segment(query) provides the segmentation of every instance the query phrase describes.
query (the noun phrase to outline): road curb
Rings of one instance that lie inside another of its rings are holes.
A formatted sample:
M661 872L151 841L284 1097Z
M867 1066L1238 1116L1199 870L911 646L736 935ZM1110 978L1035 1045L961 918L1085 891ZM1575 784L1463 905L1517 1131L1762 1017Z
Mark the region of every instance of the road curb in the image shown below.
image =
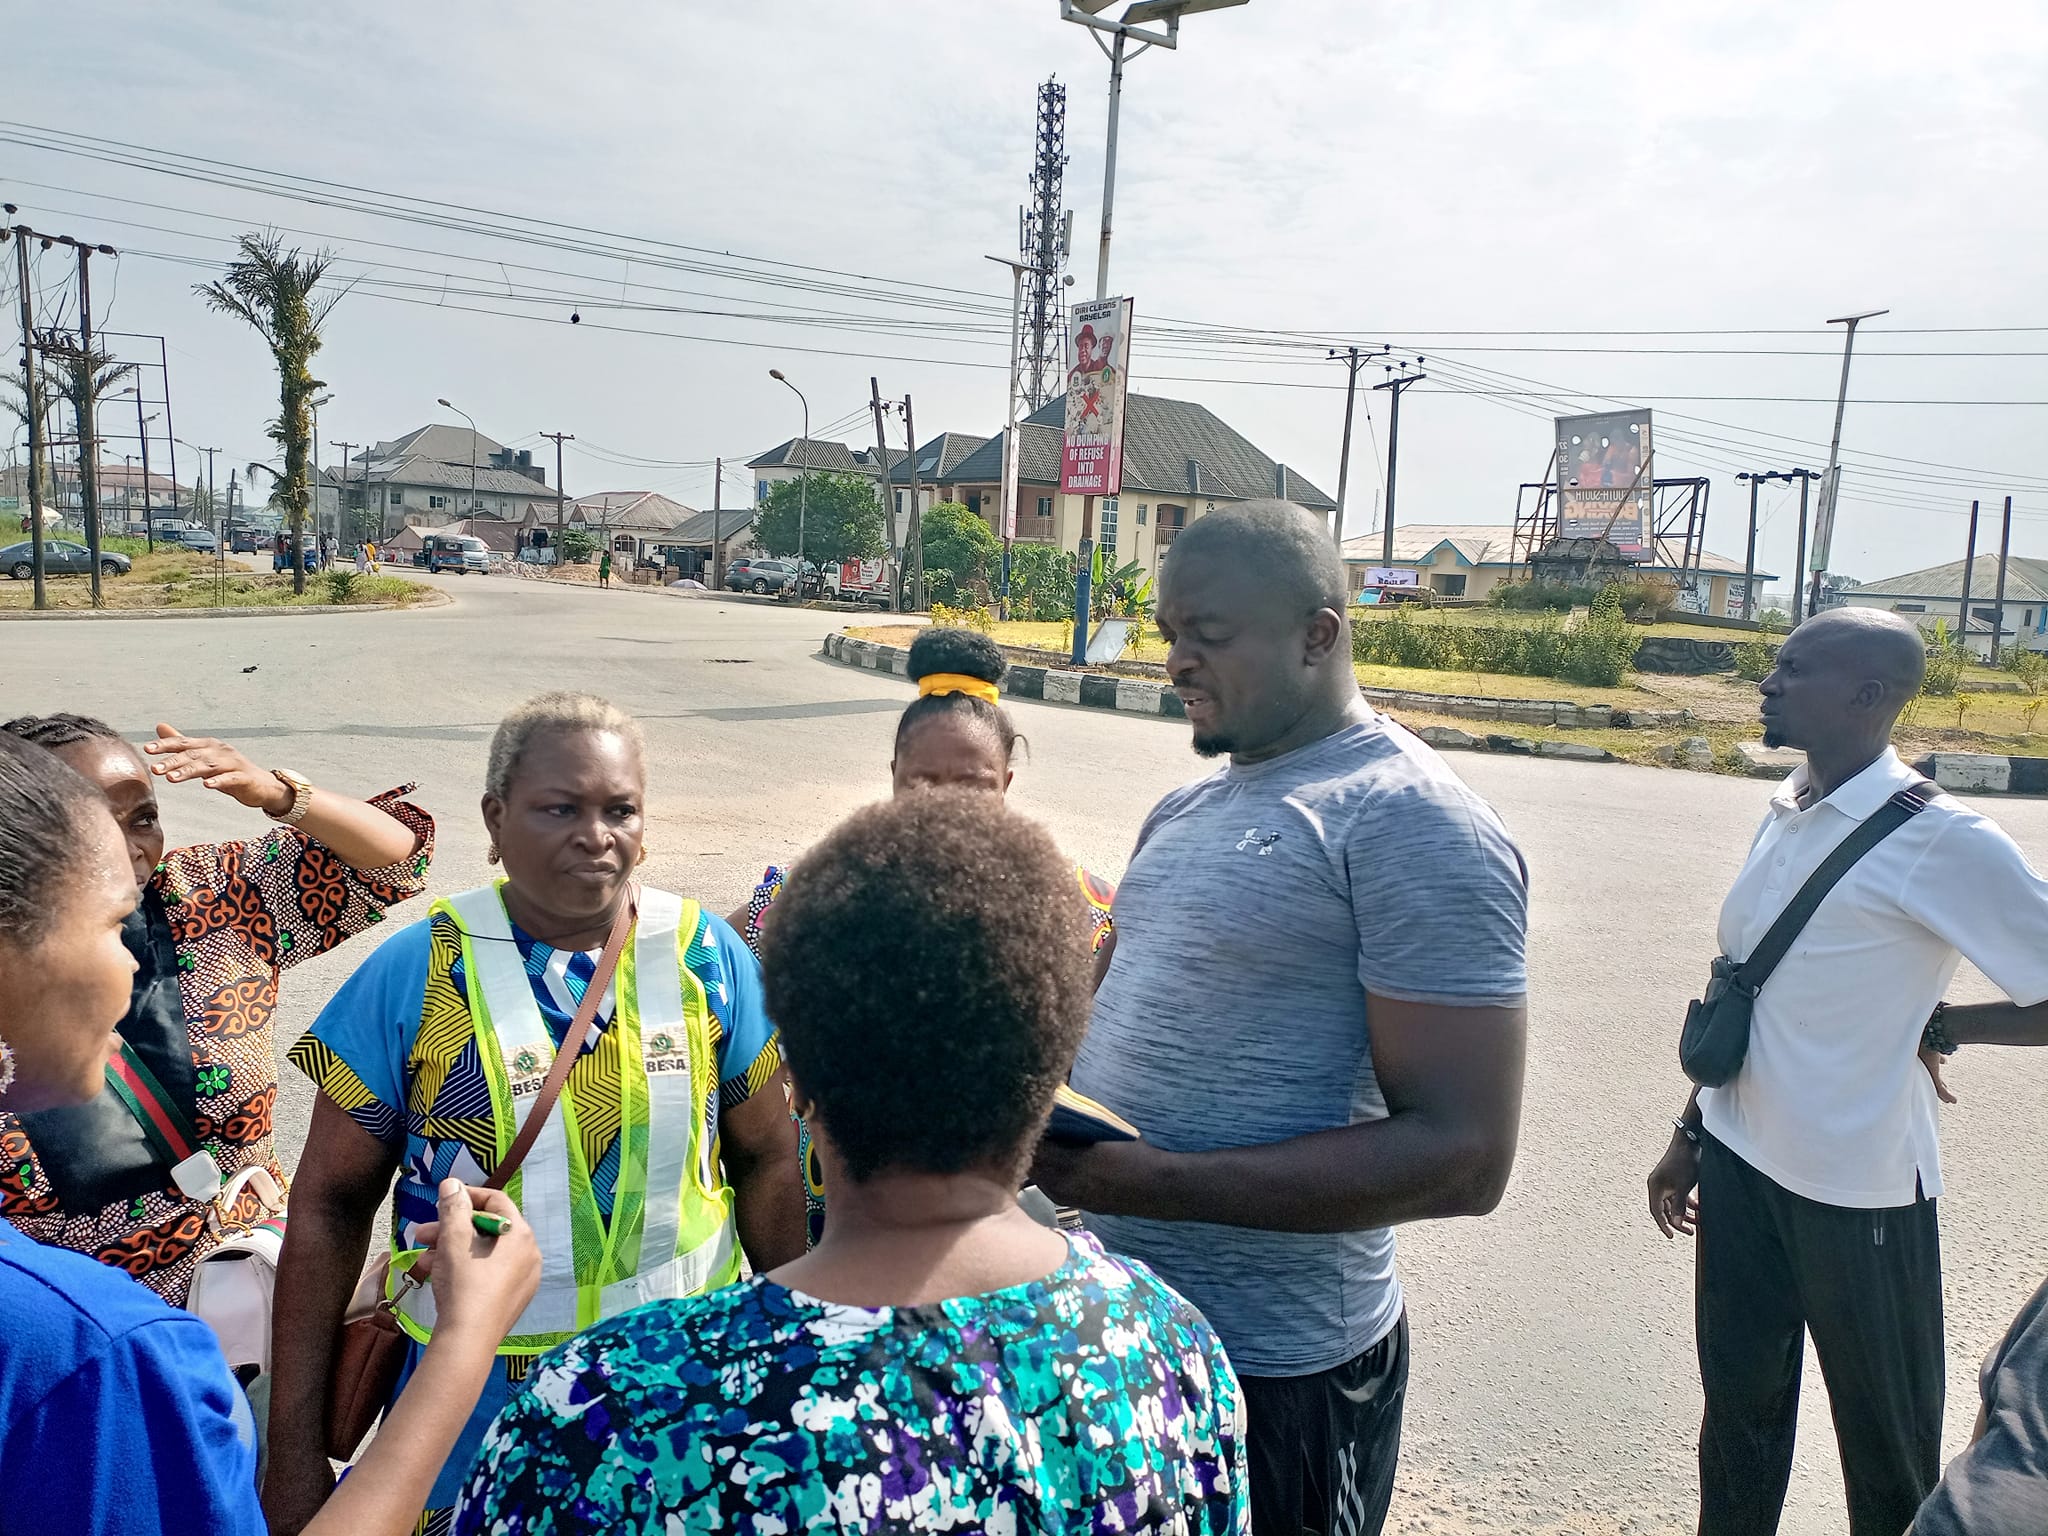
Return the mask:
M2048 758L1989 754L1937 752L1920 757L1912 766L1946 790L1977 793L1993 793L2037 797L2048 796Z
M1037 666L1011 665L999 686L1011 697L1165 718L1186 719L1182 700L1170 686L1134 679ZM1430 725L1416 731L1420 739L1441 750L1467 750L1588 762L1619 762L1613 754L1592 744L1538 740L1497 733L1476 735L1450 727ZM828 659L842 664L907 677L908 649L859 639L838 631L825 635L821 650Z
M1184 708L1178 694L1165 684L1036 666L1011 665L1000 684L1002 691L1013 697L1166 718L1185 719ZM834 632L826 634L821 650L827 658L842 664L907 677L908 648L885 645Z

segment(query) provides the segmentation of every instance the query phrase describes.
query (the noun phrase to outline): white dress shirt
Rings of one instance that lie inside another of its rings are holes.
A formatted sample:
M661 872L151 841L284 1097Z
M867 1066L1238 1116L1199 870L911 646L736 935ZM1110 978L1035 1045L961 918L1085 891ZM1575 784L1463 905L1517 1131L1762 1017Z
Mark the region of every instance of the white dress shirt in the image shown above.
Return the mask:
M1756 998L1748 1056L1729 1084L1699 1093L1705 1128L1733 1152L1782 1187L1819 1203L1856 1208L1896 1207L1941 1194L1935 1091L1916 1054L1926 1022L1964 955L2021 1006L2048 1000L2048 884L1999 826L1941 793L1871 850L1834 887ZM1747 957L1810 875L1853 829L1917 777L1891 749L1824 799L1801 809L1809 771L1803 765L1781 786L1720 914L1719 944L1730 958Z

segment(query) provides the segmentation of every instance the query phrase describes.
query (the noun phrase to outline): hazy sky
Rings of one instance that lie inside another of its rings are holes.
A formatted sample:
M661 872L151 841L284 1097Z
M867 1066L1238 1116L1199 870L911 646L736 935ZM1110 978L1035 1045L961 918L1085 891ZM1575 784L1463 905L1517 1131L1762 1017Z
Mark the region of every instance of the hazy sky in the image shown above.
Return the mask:
M1734 470L1824 464L1841 346L1827 316L1889 306L1859 345L1844 443L1848 471L1833 568L1866 579L1960 556L1969 497L2019 494L2014 551L2048 556L2048 11L2016 0L1937 10L1885 0L1663 8L1572 0L1444 8L1395 0L1257 0L1187 21L1178 53L1152 50L1127 70L1111 290L1137 296L1136 387L1206 403L1262 447L1334 492L1344 376L1319 347L1168 342L1147 319L1381 342L1430 360L1402 409L1400 522L1502 523L1547 458L1554 396L1658 411L1658 473L1713 475L1709 546L1740 558L1747 497ZM808 393L814 431L868 444L867 378L914 399L918 431L994 432L1002 422L1009 283L983 255L1014 253L1037 83L1055 73L1069 86L1067 203L1075 210L1075 295L1092 294L1108 67L1053 0L787 0L778 4L356 3L341 7L80 0L37 8L12 30L0 118L498 214L488 236L420 225L0 142L0 192L35 227L92 236L125 252L95 264L95 301L113 328L168 336L178 436L244 461L266 451L275 380L256 336L191 297L241 229L272 224L369 278L336 309L315 371L333 388L323 439L384 438L439 418L445 394L500 440L553 453L539 431L571 431L570 493L646 487L707 506L714 454L739 460L796 432L798 401L766 374L779 365ZM1349 528L1366 531L1387 443L1383 394L1354 446ZM1791 568L1791 494L1766 494L1765 562ZM38 259L45 311L54 319L62 251Z

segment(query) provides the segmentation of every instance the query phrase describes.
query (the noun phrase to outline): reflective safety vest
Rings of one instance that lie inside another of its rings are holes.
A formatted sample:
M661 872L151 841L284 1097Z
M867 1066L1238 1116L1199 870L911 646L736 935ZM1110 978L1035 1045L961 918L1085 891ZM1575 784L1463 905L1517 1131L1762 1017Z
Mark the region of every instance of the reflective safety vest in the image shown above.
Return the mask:
M705 923L699 904L646 888L632 936L616 970L610 1031L618 1032L619 1166L609 1224L598 1209L577 1124L577 1081L590 1067L579 1062L537 1140L505 1189L534 1231L544 1261L539 1289L499 1349L500 1354L542 1353L605 1318L651 1301L693 1296L733 1282L740 1277L731 1199L705 1119L719 1082L705 986L680 958ZM554 1063L555 1050L496 884L436 902L432 914L451 919L460 936L467 1009L489 1086L498 1158L503 1159ZM403 1287L397 1318L410 1336L425 1343L434 1325L433 1291L425 1285ZM421 1250L399 1250L396 1231L389 1295ZM429 974L428 993L451 978Z

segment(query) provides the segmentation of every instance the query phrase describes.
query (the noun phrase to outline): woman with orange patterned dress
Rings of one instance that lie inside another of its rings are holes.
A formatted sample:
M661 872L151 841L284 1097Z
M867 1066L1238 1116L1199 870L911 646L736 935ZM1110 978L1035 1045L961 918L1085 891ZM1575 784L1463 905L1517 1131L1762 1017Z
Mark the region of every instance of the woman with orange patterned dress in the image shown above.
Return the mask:
M140 753L105 723L73 714L11 720L1 730L48 748L103 792L125 837L142 898L122 936L139 969L104 1092L86 1104L0 1117L0 1214L29 1236L123 1269L174 1305L183 1305L200 1259L226 1236L270 1216L287 1183L273 1144L272 1119L278 1079L270 1029L283 971L379 924L388 907L423 891L433 848L433 819L394 790L367 802L314 786L292 770L262 770L225 742L184 736L166 724ZM155 780L200 784L270 817L275 826L260 839L165 850ZM228 1210L217 1197L229 1186L238 1191Z
M928 628L910 646L906 672L920 692L899 718L891 767L894 796L930 789L971 789L1005 795L1015 775L1012 765L1019 734L1000 700L1000 681L1008 667L1006 659L991 637L968 629ZM1077 863L1073 869L1078 895L1085 907L1093 958L1093 977L1098 985L1114 949L1113 885ZM768 867L747 908L732 915L730 922L758 956L763 925L785 881L783 867ZM799 1121L811 1244L822 1235L824 1204L822 1179L807 1128Z

